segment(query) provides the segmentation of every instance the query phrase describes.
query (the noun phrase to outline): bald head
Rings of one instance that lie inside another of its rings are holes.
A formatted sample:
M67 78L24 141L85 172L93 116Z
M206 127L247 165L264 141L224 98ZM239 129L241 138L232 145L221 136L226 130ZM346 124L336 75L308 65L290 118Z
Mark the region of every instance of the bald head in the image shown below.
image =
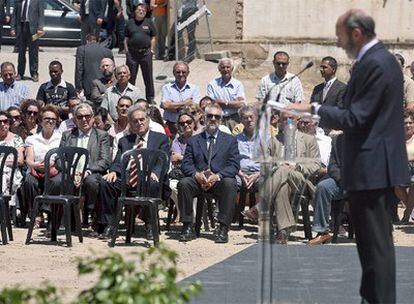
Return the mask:
M103 58L101 61L100 66L100 70L101 70L104 77L108 79L112 78L114 73L115 65L113 60L109 58Z

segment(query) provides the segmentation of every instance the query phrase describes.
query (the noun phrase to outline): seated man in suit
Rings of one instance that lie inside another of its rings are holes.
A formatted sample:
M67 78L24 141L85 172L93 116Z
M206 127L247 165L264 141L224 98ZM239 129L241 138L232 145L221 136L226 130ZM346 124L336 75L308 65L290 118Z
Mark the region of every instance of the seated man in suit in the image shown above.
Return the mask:
M342 107L347 85L336 78L337 62L335 58L328 56L322 59L320 66L320 72L325 81L321 83L314 87L311 97L311 102L316 102L320 104L334 106ZM323 126L320 127L324 128Z
M97 210L98 233L102 234L102 238L109 238L112 234L113 226L112 226L115 214L117 199L121 192L121 157L123 153L129 150L138 148L158 149L164 151L169 155L169 144L167 136L163 134L155 132L149 130L149 118L146 110L138 105L135 105L128 109L128 119L131 133L121 138L118 143L118 151L109 173L104 176L100 183ZM141 214L142 219L145 223L147 239L152 239L153 235L151 225L147 224L149 208L143 208ZM154 175L154 193L158 190L159 185L158 181L158 177ZM167 191L163 191L164 198L168 198L170 193L169 188L163 188Z
M289 162L279 164L273 169L273 173L269 182L271 183L273 192L271 202L275 203L276 222L278 234L277 233L276 244L286 244L288 239L289 233L295 230L296 224L290 203L290 195L292 191L299 192L305 184L310 195L314 193L314 185L307 179L319 172L321 165L319 148L315 137L296 130L295 138L296 140L296 158L307 159L299 163ZM281 121L281 125L279 133L276 137L276 141L272 142L273 147L269 149L276 152L274 154L276 158L283 158L282 154L284 150L284 129L288 118L292 119L296 122L294 117L290 117L284 116Z
M73 110L73 117L76 127L63 133L61 138L60 147L72 146L86 148L89 152L89 161L88 163L82 190L88 209L94 209L97 201L99 186L99 182L110 166L111 162L110 138L107 132L94 128L94 113L91 106L85 103L81 103Z
M181 167L182 171L185 176L178 184L178 198L180 214L180 220L183 224L183 229L180 237L180 241L189 241L193 239L194 235L192 226L193 216L193 198L205 192L213 194L218 199L219 211L218 218L219 226L216 232L216 243L228 243L228 230L232 220L233 210L235 203L237 190L237 186L235 177L240 168L239 161L239 152L236 138L219 130L219 125L223 116L223 112L220 106L215 103L206 107L205 112L205 131L191 137L188 141Z

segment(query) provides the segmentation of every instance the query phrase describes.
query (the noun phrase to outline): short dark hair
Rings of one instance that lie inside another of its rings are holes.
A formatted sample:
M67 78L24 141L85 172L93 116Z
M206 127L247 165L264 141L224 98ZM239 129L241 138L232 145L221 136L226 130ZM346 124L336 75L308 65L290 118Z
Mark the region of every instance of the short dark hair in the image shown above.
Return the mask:
M127 96L122 96L118 99L117 104L118 105L121 100L126 100L130 101L131 105L135 104L134 103L131 97Z
M53 66L55 66L56 65L60 67L60 69L63 69L62 63L60 61L54 60L50 62L49 65L49 69Z
M6 116L9 124L10 124L10 123L12 119L12 117L9 112L1 110L0 113L0 115L2 115Z
M290 57L288 53L284 51L277 51L274 55L273 59L274 58L275 60L276 56L280 55L284 55L288 57L289 60L290 58Z
M400 54L399 53L395 53L394 55L400 63L401 66L404 66L405 62L405 61L404 57Z
M96 108L94 112L94 116L100 116L102 120L103 123L106 123L108 114L108 111L104 108L100 106L96 107Z
M135 104L139 103L148 110L150 105L148 101L146 99L142 98L138 98L135 103Z
M327 56L323 58L322 61L327 61L329 65L331 68L336 70L337 68L337 60L334 58L330 56Z
M353 29L358 28L359 28L364 35L368 38L373 38L376 36L375 29L375 22L373 18L362 11L360 10L351 10L345 17L344 21L344 25L346 29L349 34L351 33Z

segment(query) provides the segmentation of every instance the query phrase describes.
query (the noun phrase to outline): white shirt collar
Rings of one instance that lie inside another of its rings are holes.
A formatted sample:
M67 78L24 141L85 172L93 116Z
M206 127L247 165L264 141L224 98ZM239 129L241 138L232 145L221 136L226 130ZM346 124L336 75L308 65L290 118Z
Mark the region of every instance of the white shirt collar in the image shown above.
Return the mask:
M217 130L215 134L212 135L213 136L216 141L218 134L218 132L220 130ZM205 131L206 137L208 140L210 136L211 136L211 134L206 131L208 130Z
M336 79L336 77L335 77L331 79L325 83L325 87L327 85L329 89L333 83Z
M364 56L367 51L379 42L379 40L375 38L373 39L362 47L359 52L358 55L355 60L357 62L359 62L363 56Z
M62 78L60 82L57 86L58 88L59 86L65 88L67 87L66 83ZM53 83L50 81L48 81L46 85L46 88L49 88L54 87Z

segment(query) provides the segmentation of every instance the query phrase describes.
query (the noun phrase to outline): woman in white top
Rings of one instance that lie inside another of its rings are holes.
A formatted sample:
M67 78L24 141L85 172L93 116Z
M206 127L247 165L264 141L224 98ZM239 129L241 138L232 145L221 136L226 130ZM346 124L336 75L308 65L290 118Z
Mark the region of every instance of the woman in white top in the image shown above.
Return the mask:
M406 109L404 113L404 119L405 135L407 152L409 164L410 173L411 177L411 181L410 185L403 186L395 188L395 193L400 200L406 207L401 223L406 225L409 221L414 205L414 113L412 110Z
M0 111L0 146L15 147L18 153L17 162L18 166L14 174L13 182L12 187L12 198L10 202L10 206L15 206L17 201L16 198L16 190L20 187L23 178L19 167L23 165L24 161L23 151L24 149L24 144L22 138L16 134L12 133L10 130L10 126L12 122L12 117L8 112L4 111ZM3 172L2 189L5 194L10 194L9 191L11 173L12 157L8 163L7 161Z
M26 163L28 167L28 173L23 184L25 201L28 206L33 206L33 201L35 197L43 192L44 186L44 177L45 173L44 158L47 152L51 149L59 146L61 138L61 134L57 129L59 122L59 111L54 105L45 105L40 111L39 119L42 130L37 134L30 136L26 139ZM42 215L38 210L38 216L36 220L35 228L38 228L43 220ZM52 164L50 172L52 177L58 173ZM52 183L51 194L58 188L53 186ZM41 210L49 211L47 207L41 207Z

